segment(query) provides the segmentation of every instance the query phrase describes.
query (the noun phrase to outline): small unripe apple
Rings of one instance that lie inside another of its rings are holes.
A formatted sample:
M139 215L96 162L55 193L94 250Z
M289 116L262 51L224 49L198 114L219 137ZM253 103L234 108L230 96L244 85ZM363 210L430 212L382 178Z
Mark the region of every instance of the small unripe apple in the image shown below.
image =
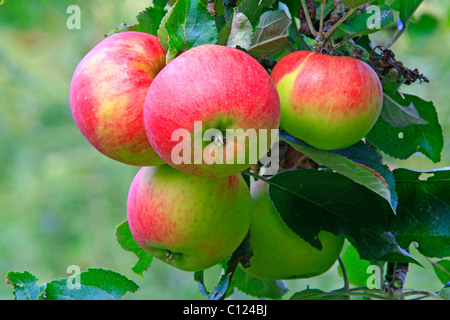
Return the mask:
M86 139L101 153L115 160L126 164L143 166L158 165L164 163L152 148L146 135L143 119L143 110L146 94L154 78L165 65L165 53L157 37L146 33L130 31L115 34L104 39L97 45L84 57L75 70L70 87L70 104L74 120L77 126Z
M144 167L139 170L130 187L127 204L127 216L130 229L134 239L146 251L153 256L179 269L187 271L198 271L206 269L224 260L235 251L247 234L251 223L251 212L252 202L249 189L243 178L239 174L220 178L207 178L186 174L167 165L152 167Z
M331 268L336 261L341 251L345 238L342 236L338 236L326 231L321 231L318 236L323 248L320 250L314 247L300 237L291 230L282 219L273 204L269 196L268 189L268 184L260 180L251 184L251 194L253 201L253 217L250 229L250 245L253 250L253 255L250 259L250 267L242 269L252 276L265 280L271 280L307 278L322 274Z
M191 174L210 177L226 176L240 172L254 164L264 155L271 146L273 137L277 135L280 116L279 98L275 85L266 70L252 57L243 51L229 47L209 44L191 48L173 60L157 75L148 92L144 108L144 119L148 137L155 150L165 162L181 171Z
M342 149L356 143L364 137L371 129L380 115L383 98L383 93L381 84L377 74L369 65L362 61L352 57L332 56L310 51L297 51L284 56L276 65L271 74L279 92L281 107L281 119L280 126L293 136L319 149L330 150Z

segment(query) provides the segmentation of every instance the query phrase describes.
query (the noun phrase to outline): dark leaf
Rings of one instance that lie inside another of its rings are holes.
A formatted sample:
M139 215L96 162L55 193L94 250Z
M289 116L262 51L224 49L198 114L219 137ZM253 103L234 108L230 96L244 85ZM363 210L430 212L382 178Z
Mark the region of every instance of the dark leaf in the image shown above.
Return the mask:
M383 117L383 120L388 123L392 127L399 128L403 128L412 125L416 125L421 124L425 125L429 123L421 118L416 108L413 103L410 103L409 106L404 106L399 102L398 102L388 95L384 93L383 105L381 113L381 117Z
M362 142L351 147L333 152L318 149L308 146L300 141L282 133L281 139L287 142L293 147L314 161L327 167L349 178L375 192L385 199L390 203L393 199L393 207L395 208L396 197L391 195L391 191L385 180L376 170L382 169L386 176L389 174L387 168L381 165L381 158L371 149L367 146L363 147ZM390 186L394 187L392 178ZM374 165L378 163L380 165Z
M345 300L348 298L344 295L340 295L339 293L328 293L318 289L307 289L302 291L294 293L291 297L290 300Z
M441 258L450 256L450 169L444 170L413 171L408 169L400 168L394 170L397 191L399 196L399 202L397 212L397 216L391 217L393 230L400 245L405 248L409 246L412 241L419 243L418 249L424 256ZM422 178L425 174L426 178Z
M277 10L275 11L267 11L262 14L258 25L253 36L252 44L247 53L258 58L270 56L289 47L287 30L292 22L283 10Z
M411 95L403 94L403 98L399 96L392 97L404 106L414 105L421 119L427 122L427 124L422 124L410 125L404 128L393 127L380 116L375 125L366 137L370 144L378 148L383 152L393 157L400 159L407 159L416 152L420 152L436 163L440 161L444 142L442 129L439 123L435 107L432 102L425 101L418 97Z
M271 199L284 221L295 233L318 249L322 248L318 235L322 229L338 235L345 235L355 247L362 258L368 260L386 260L415 262L417 261L397 244L395 238L390 232L389 220L394 214L389 203L382 197L363 186L340 174L327 171L303 169L280 172L269 179L269 194Z
M433 266L435 272L438 278L441 282L442 284L446 284L450 282L450 260L446 260L444 259L434 263Z

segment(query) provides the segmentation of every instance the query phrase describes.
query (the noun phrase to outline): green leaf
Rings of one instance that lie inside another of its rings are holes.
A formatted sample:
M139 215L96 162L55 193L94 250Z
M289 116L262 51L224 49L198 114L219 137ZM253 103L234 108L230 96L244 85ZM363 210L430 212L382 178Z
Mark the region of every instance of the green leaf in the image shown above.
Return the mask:
M143 272L147 270L150 266L153 259L153 257L145 251L137 244L132 235L127 221L125 221L116 227L115 236L116 234L116 239L120 246L125 250L133 253L139 258L135 265L131 268L133 272L143 278Z
M378 31L382 29L390 24L394 22L394 16L391 9L387 5L380 8L377 6L373 6L379 9L379 13L377 10L373 11L364 11L358 14L354 14L349 18L348 22L340 25L339 28L349 35L352 35L353 37L370 34Z
M433 268L438 278L441 282L444 285L450 282L450 260L446 260L444 259L433 263Z
M138 14L137 19L138 23L133 25L128 25L124 22L117 28L108 34L109 35L125 31L135 31L148 33L156 36L161 22L166 13L165 4L166 6L166 1L153 1L154 4L153 7L149 7L144 10Z
M199 289L202 294L202 295L207 296L210 294L207 290L205 285L204 282L204 271L202 270L200 271L198 271L194 272L194 280L198 283Z
M402 128L393 127L380 116L372 129L366 137L370 144L371 144L390 156L400 159L406 159L418 151L423 154L435 163L439 162L441 158L441 153L444 145L442 129L439 123L435 107L432 102L425 101L418 97L412 95L404 94L402 98L399 93L390 97L404 106L414 105L421 119L427 122L427 124L420 124L412 125Z
M417 261L397 244L395 238L390 232L389 220L394 214L390 205L385 199L363 186L340 174L328 171L303 169L299 169L280 172L269 179L269 195L280 215L287 225L298 235L313 246L320 250L322 246L318 238L318 234L322 229L338 235L345 235L358 251L362 259L371 260L382 260L405 261L417 263Z
M236 7L235 11L245 14L252 26L255 26L258 22L260 17L264 10L272 5L276 0L243 0ZM231 31L232 23L232 19L229 19L223 27L220 32L217 39L217 44L222 45L226 45Z
M356 8L368 3L372 2L374 0L342 0L342 3L346 6L353 7L351 8Z
M129 291L134 292L138 289L138 286L132 281L120 274L109 270L91 268L80 274L80 285L77 287L68 283L68 278L48 282L45 290L40 297L43 300L118 300Z
M446 286L445 287L441 289L439 295L445 300L450 300L450 287Z
M227 46L237 48L235 47L240 47L247 50L250 46L252 41L253 29L252 25L248 19L245 14L235 11L233 13L231 30L228 39Z
M421 38L426 41L428 38L433 36L433 33L437 31L439 27L439 18L433 15L428 13L423 13L418 21L413 21L408 24L408 36L410 36L412 41L422 40Z
M37 284L38 278L26 271L22 272L15 272L9 271L6 278L12 285L14 289L13 293L16 300L37 300L39 295L42 293L45 288L45 285L38 286Z
M163 19L158 32L158 36L162 45L167 50L166 62L168 63L181 53L194 47L206 44L211 44L217 42L217 31L214 18L206 8L200 1L190 0L178 0L172 8Z
M400 245L405 248L409 246L412 241L419 243L418 249L424 256L442 258L450 256L450 168L422 171L415 171L402 168L394 169L394 175L396 179L396 186L399 197L399 202L396 216L391 218L392 230L396 233L396 237ZM426 180L423 176L427 176Z
M290 137L289 138L285 135L281 135L280 139L285 141L291 145L291 146L316 162L325 166L347 177L373 191L385 199L389 203L391 204L391 192L382 176L369 167L360 164L336 153L318 149L296 143L296 140Z
M349 147L340 150L330 151L332 153L338 154L364 166L370 168L379 179L384 180L384 182L388 187L391 195L390 200L393 208L395 211L397 206L398 200L398 196L395 189L395 181L394 176L392 172L388 166L383 163L383 159L381 155L372 147L360 140L359 142Z
M267 11L262 14L258 25L253 36L251 48L248 49L247 53L255 57L261 58L262 57L266 57L276 53L289 47L287 31L292 22L283 10L276 10L274 11Z
M399 12L399 17L404 24L409 22L413 15L416 10L422 2L424 0L397 0L392 7L393 8L398 10Z
M400 128L406 127L410 125L417 125L421 124L425 125L429 123L420 117L419 113L413 103L410 103L409 106L404 106L386 94L384 94L383 105L381 113L381 117L383 117L383 120L388 123L391 127Z
M230 286L238 289L242 292L250 296L258 298L278 299L282 297L289 289L286 285L285 281L281 280L275 281L267 281L256 278L250 275L240 268L237 268L233 276Z
M211 294L208 297L209 300L219 300L225 295L229 288L230 280L232 273L223 273L220 278L218 283Z
M344 263L347 274L349 283L359 287L367 287L369 284L372 285L371 279L374 275L373 274L373 263L367 260L361 259L356 249L353 245L349 244L346 248L344 253L342 254L341 258ZM339 265L338 272L341 277L342 275L342 271Z
M341 295L338 293L328 293L318 289L305 289L305 290L298 292L294 293L291 297L290 300L345 300L347 299L345 295Z

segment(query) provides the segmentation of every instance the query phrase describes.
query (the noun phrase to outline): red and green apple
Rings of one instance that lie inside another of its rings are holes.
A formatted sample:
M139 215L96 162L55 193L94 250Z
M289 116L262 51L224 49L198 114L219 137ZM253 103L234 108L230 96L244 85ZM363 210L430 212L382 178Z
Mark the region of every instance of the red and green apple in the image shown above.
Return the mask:
M151 255L179 269L187 271L198 271L206 269L224 260L235 251L247 234L251 223L251 213L252 203L249 188L240 174L217 178L209 178L186 174L167 165L144 167L139 170L130 187L127 204L127 213L128 223L133 237L140 246Z
M183 53L169 63L155 78L147 94L144 109L144 120L149 140L157 153L166 163L186 173L209 177L225 176L238 173L256 163L258 159L268 151L278 131L280 116L279 97L275 86L267 71L252 57L241 50L224 46L208 44L195 47Z
M115 34L104 39L91 50L79 63L73 75L70 88L70 104L74 120L77 126L86 139L101 153L115 160L126 164L142 166L158 165L164 163L152 148L146 135L143 117L143 110L146 94L155 77L165 65L165 52L156 36L140 32L129 31Z
M375 71L363 61L350 57L325 55L317 52L305 51L296 51L285 56L279 61L271 72L271 76L275 83L280 96L281 112L281 118L280 127L293 136L319 149L328 150L342 149L356 143L364 137L371 129L380 115L383 98L383 93L380 81Z

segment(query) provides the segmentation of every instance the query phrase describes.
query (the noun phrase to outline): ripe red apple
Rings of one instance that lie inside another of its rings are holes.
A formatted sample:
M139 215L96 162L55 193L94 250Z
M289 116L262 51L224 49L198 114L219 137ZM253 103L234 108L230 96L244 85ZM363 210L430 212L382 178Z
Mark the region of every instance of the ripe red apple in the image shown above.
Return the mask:
M252 202L249 190L244 180L239 174L226 177L216 178L200 177L186 174L167 165L151 167L144 167L139 170L132 183L129 192L127 206L127 216L130 229L135 240L143 249L153 256L177 268L187 271L198 271L206 269L226 259L239 245L245 237L250 227Z
M275 280L286 279L307 278L319 275L329 270L336 261L343 246L344 240L344 236L337 236L329 232L321 231L318 236L322 244L323 248L319 250L312 246L292 231L285 223L280 216L269 197L268 188L268 184L260 180L251 184L251 194L253 201L253 215L252 224L250 228L250 245L253 250L253 255L250 259L251 266L247 268L243 268L244 271L253 276L265 280Z
M266 70L252 57L240 50L229 47L216 45L202 45L188 50L173 60L158 74L148 92L144 108L144 120L148 137L155 150L166 163L186 173L203 176L224 176L240 172L255 163L270 147L275 134L278 130L280 115L279 97L274 84Z
M70 105L75 123L86 139L100 152L113 159L126 164L143 166L156 165L164 163L152 148L146 135L143 119L143 110L146 94L154 78L165 65L165 52L156 36L145 33L128 31L116 34L104 39L97 45L84 57L75 70L70 87Z
M380 114L383 98L383 93L380 81L374 70L366 63L355 58L338 56L332 56L310 51L297 51L287 55L280 60L272 71L271 76L275 83L279 92L281 107L281 119L280 126L293 136L317 148L327 150L334 150L347 147L361 140L372 128Z

